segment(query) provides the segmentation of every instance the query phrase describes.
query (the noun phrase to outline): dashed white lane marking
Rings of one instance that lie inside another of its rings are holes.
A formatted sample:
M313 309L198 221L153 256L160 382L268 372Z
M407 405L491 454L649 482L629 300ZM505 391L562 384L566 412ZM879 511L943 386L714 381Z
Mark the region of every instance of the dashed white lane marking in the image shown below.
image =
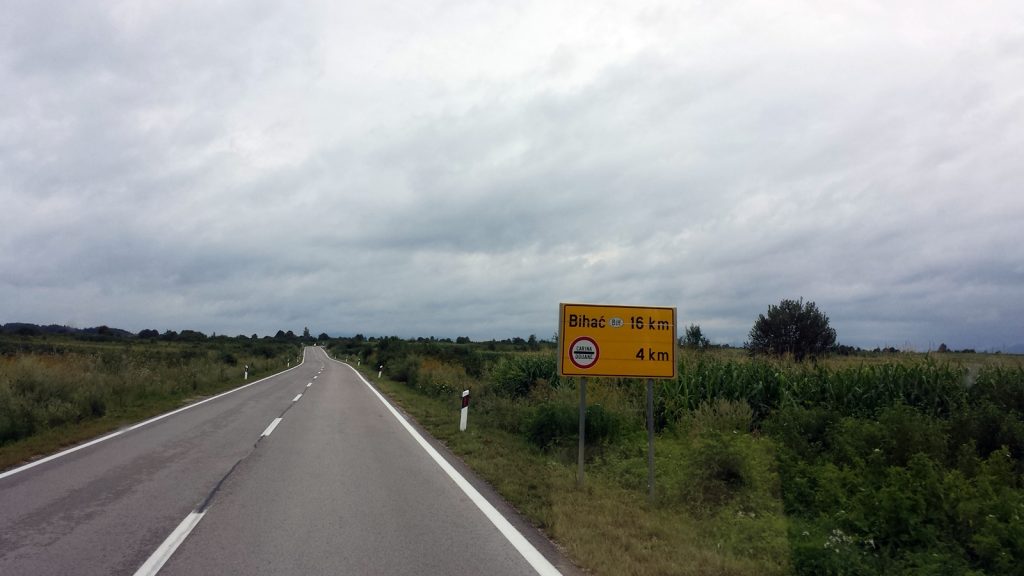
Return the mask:
M353 367L347 365L357 376L384 405L402 426L492 523L533 568L540 576L561 576L560 571L553 565L485 498L420 435L396 409Z
M156 576L158 573L204 516L206 511L194 510L183 520L150 556L142 566L135 572L134 576ZM185 410L253 385L271 377L268 377L226 392L210 398L140 423L127 429L100 438L75 448L58 453L29 465L0 474L0 479L42 463L106 440ZM261 433L261 438L269 436L282 420L279 416ZM297 401L303 394L299 394L293 401ZM311 386L312 381L307 386Z
M293 403L298 401L302 396L302 395L300 392L292 401Z
M193 511L184 519L136 572L134 576L151 576L156 575L203 517L205 512Z
M283 419L279 417L273 420L272 422L265 430L261 435L261 438L269 436L274 430L277 426Z

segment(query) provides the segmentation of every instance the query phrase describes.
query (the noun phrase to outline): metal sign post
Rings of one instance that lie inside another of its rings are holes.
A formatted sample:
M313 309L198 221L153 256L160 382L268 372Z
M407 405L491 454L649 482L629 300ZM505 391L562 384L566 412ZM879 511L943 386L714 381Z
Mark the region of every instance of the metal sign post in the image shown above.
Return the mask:
M648 465L648 491L650 500L654 502L654 433L653 378L675 378L677 374L676 353L677 346L676 309L668 307L648 307L617 305L594 305L561 303L560 307L558 340L559 344L558 374L564 377L579 377L580 394L579 443L577 486L582 489L584 482L586 396L587 377L603 377L646 378L647 390Z
M654 460L654 414L653 391L653 378L647 378L647 422L648 444L648 495L650 503L654 503L655 499Z
M583 377L579 379L580 386L579 427L578 462L577 481L577 488L582 488L584 484L584 467L585 445L585 430L586 408L586 390L587 378Z

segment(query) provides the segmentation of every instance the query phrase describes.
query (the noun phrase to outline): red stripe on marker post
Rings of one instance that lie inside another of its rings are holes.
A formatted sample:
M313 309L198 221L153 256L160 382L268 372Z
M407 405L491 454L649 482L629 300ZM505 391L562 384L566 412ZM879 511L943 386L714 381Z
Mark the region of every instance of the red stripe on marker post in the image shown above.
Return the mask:
M467 427L468 414L468 410L470 394L469 390L465 390L462 394L462 404L460 418L460 431L465 431Z

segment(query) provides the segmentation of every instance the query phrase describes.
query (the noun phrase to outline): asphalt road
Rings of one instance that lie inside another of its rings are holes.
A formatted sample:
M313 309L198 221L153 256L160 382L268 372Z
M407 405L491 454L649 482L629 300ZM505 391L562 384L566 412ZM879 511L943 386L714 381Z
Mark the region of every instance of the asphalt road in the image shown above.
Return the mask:
M290 370L30 468L5 472L0 478L0 574L286 574L551 574L575 572L570 563L487 487L420 430L402 419L352 368L332 360L319 348L306 348L304 363Z

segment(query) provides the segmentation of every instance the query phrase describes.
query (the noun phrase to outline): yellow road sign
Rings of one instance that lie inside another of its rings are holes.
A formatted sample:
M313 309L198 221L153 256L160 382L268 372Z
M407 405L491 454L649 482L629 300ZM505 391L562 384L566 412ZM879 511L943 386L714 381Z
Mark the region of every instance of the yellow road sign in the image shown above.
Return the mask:
M572 304L562 303L560 307L559 330L559 374L563 376L586 376L674 378L676 374L676 308Z

